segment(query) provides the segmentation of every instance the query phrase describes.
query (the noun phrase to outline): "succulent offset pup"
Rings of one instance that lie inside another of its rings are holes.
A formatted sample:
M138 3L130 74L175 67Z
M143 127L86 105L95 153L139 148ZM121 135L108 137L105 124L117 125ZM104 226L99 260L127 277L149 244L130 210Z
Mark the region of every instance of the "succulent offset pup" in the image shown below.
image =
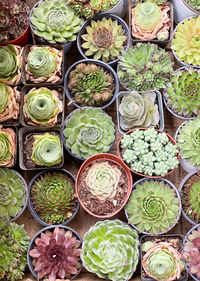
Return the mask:
M16 154L16 135L12 128L3 128L1 125L0 127L0 166L6 167L10 167L14 165Z

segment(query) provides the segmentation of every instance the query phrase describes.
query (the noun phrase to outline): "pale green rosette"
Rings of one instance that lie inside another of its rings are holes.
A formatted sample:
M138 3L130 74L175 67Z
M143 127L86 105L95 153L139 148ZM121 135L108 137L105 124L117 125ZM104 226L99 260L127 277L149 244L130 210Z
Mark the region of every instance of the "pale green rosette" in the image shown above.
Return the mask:
M8 136L4 133L0 133L0 164L5 161L10 160L12 158L11 147L10 142Z
M5 84L1 83L0 84L0 114L4 112L4 111L8 105L9 97L9 89Z

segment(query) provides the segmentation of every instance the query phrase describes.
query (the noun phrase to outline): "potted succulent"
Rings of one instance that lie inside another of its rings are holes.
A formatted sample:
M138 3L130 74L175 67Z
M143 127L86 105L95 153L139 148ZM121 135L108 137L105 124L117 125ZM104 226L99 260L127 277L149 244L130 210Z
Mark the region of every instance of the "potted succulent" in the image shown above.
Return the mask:
M142 127L147 128L152 127L159 128L159 130L164 130L164 118L161 93L158 91L150 91L140 92L134 91L130 92L126 91L121 91L117 96L116 102L117 108L117 116L118 128L119 132L123 134L127 131L134 128L138 127Z
M27 6L25 1L17 0L2 0L0 1L1 9L1 28L0 41L0 45L5 44L14 44L22 46L24 46L29 43L28 42L29 30L29 25L28 21L29 17L29 7Z
M188 17L194 16L198 16L200 13L200 4L198 0L171 0L172 3L174 7L174 15L175 21L177 24L183 20Z
M6 127L2 127L4 126L0 125L0 167L12 167L16 164L17 152L17 137L16 130L15 130L12 128Z
M84 162L80 168L77 175L76 180L76 192L80 203L85 210L91 215L100 218L108 218L113 216L119 212L123 208L127 201L130 195L132 186L132 177L130 172L122 161L116 156L111 154L105 153L101 153L91 157Z
M76 62L68 69L65 76L64 83L65 92L67 97L73 105L79 108L86 106L93 106L100 107L104 109L113 103L119 90L119 84L117 76L114 70L107 64L103 62L96 60L89 59L85 59Z
M77 46L80 53L85 59L90 58L107 62L111 66L115 66L118 61L118 57L122 50L127 50L130 45L130 35L129 29L126 23L120 18L115 15L111 14L107 14L103 15L98 15L91 19L86 20L81 29L77 37Z
M179 151L175 141L170 135L162 131L152 128L141 128L131 130L122 136L118 143L117 150L119 157L125 162L127 166L132 172L137 174L141 176L152 178L157 178L161 177L166 176L173 172L176 167L178 167L179 161Z
M200 33L198 28L200 24L200 14L198 17L194 17L188 18L179 23L175 29L174 32L171 48L174 56L180 65L185 66L194 66L200 68L200 59L198 55L199 54L200 42L199 37L200 39Z
M25 268L27 263L26 260L26 254L30 240L29 235L24 231L23 225L19 225L15 223L9 223L4 220L0 220L0 244L1 262L0 273L1 279L9 281L16 281L22 279L24 274Z
M174 63L172 62L169 54L163 49L159 49L156 44L146 43L137 43L133 48L129 48L126 52L122 50L122 54L119 58L119 61L117 70L117 74L121 84L126 90L130 91L135 90L139 91L154 90L158 90L165 87L166 84L169 80L171 73L173 73L173 67Z
M158 235L166 233L169 231L177 224L181 214L181 199L178 191L174 185L169 181L163 178L159 179L152 179L144 178L139 180L133 184L133 189L128 202L125 207L125 213L129 224L131 224L138 232L146 234L154 235Z
M99 108L89 107L82 107L84 108L74 110L69 114L64 123L62 130L62 134L64 146L67 151L75 158L83 161L91 156L99 153L108 152L111 148L115 140L115 131L114 124L111 117Z
M67 224L74 218L78 211L79 207L79 203L76 197L75 190L75 179L71 173L66 170L62 169L47 169L37 174L30 182L28 187L30 196L29 195L28 206L30 211L34 218L42 225L47 226L50 224L56 225L57 224Z
M200 70L196 68L190 67L183 67L176 70L171 76L171 78L164 92L164 102L167 108L174 116L185 120L192 119L200 114L200 110L199 106L200 102L200 93L199 80Z
M138 262L138 258L139 254L138 247L139 242L137 232L129 227L128 225L123 222L119 220L105 220L103 221L98 221L95 225L91 227L84 237L82 250L81 255L82 262L84 267L90 272L94 273L99 277L104 279L117 281L128 280L131 278L136 269Z
M187 281L188 275L183 262L181 253L182 251L182 247L183 239L181 235L177 235L173 234L174 235L151 236L145 235L141 237L140 244L141 250L140 254L141 260L141 280L144 281L156 280L159 281L163 280L170 281L168 280L175 281Z

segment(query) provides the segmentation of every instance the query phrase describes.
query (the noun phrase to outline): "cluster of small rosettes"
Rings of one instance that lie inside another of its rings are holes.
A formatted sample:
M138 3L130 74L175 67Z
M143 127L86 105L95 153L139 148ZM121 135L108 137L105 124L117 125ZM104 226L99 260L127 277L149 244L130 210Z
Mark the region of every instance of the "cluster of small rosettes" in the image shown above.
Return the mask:
M131 169L137 172L142 173L146 175L153 176L163 176L167 174L171 170L178 166L179 162L177 158L178 152L177 146L172 143L168 137L164 132L160 133L152 128L151 129L143 130L138 129L134 131L129 135L125 135L121 141L121 147L123 150L123 159L126 163L130 165Z

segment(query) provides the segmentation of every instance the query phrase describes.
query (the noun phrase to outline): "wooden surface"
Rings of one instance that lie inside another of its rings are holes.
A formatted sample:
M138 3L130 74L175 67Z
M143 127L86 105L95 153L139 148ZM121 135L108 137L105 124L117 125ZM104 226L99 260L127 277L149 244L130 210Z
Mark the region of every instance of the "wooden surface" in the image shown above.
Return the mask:
M82 207L79 210L77 216L67 225L77 231L83 238L85 233L92 226L99 220L89 215ZM43 226L36 222L32 216L27 208L20 218L16 222L19 224L24 224L25 229L32 238ZM169 113L163 105L164 109L165 127L164 131L168 133L173 137L178 127L182 122L182 120L174 117ZM65 163L63 167L71 172L75 177L81 164L81 163L73 158L65 151L64 157ZM178 188L181 180L185 177L186 173L180 166L172 173L165 178L169 180ZM111 152L109 153L117 154L116 149L116 145L119 138L121 136L117 129L116 114L116 105L114 102L106 111L112 118L114 122L116 127L117 135L115 143ZM179 223L169 233L174 233L185 234L192 226L181 216ZM76 41L73 46L67 55L67 62L68 66L81 58L76 47ZM96 277L96 275L88 273L84 268L82 272L75 280L80 281L97 281L103 280ZM24 177L27 183L28 184L31 179L38 171L20 171L20 172ZM138 267L137 271L132 277L131 281L137 281L141 280L139 266ZM22 281L31 281L35 280L28 270L24 277ZM112 218L118 218L126 222L126 221L123 209L119 214ZM65 116L73 110L73 106L67 107L67 100L66 103L66 109ZM37 1L33 0L25 0L31 8ZM133 173L133 183L140 178Z

